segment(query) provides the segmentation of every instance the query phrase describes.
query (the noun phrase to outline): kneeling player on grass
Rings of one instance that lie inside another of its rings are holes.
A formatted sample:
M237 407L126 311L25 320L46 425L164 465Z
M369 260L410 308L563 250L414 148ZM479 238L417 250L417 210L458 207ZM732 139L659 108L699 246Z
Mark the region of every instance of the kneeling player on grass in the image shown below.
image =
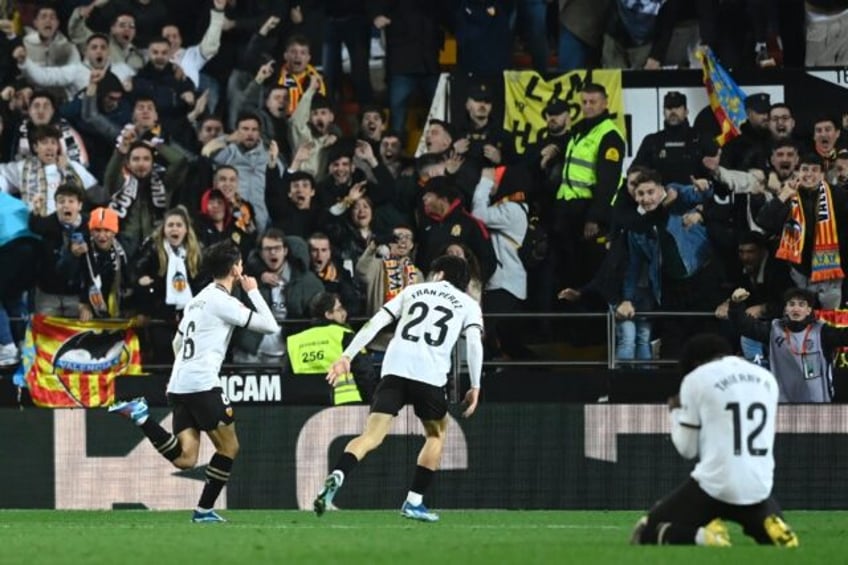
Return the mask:
M662 544L731 546L727 528L721 519L729 519L742 525L744 533L760 543L796 548L799 539L783 520L779 505L771 495L774 465L773 451L777 410L778 386L774 375L761 367L735 356L726 340L716 334L701 334L690 339L683 351L680 364L684 376L679 395L669 399L672 440L679 453L687 459L700 457L689 479L668 496L657 503L636 525L631 540L635 544Z
M469 417L475 412L479 397L482 362L482 313L476 301L465 293L469 280L468 266L463 258L442 255L432 263L429 281L408 287L389 302L365 324L328 372L327 379L333 385L350 372L350 360L369 343L382 328L397 320L397 327L383 359L381 380L376 389L364 432L349 442L314 502L314 509L319 517L325 512L347 475L371 451L379 446L389 431L392 420L404 405L412 404L416 415L424 425L426 440L419 454L411 488L401 510L403 517L429 522L438 521L438 515L429 511L423 503L423 496L441 460L447 424L447 401L445 390L453 347L461 335L465 334L471 386L465 397L467 407L462 416Z
M204 267L215 279L187 304L173 343L176 359L167 388L169 402L173 407L173 434L166 431L156 421L149 418L148 406L144 398L114 404L109 410L130 418L143 432L160 453L179 469L191 469L197 463L201 430L208 435L216 450L206 470L206 482L197 507L192 518L193 522L225 522L213 509L215 501L228 480L233 462L239 448L232 408L219 385L220 366L225 356L233 327L243 327L266 334L274 333L278 327L273 315L259 291L255 278L242 275L242 259L238 248L230 239L207 248L204 258ZM233 287L238 280L257 311L252 311L231 295Z

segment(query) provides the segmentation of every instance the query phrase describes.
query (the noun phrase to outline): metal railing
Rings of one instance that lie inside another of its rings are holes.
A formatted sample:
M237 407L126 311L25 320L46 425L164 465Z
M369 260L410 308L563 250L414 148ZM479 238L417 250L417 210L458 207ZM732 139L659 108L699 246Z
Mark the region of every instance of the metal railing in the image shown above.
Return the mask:
M602 367L608 369L616 369L621 362L616 357L616 330L617 320L613 309L603 312L568 313L558 312L536 313L498 313L484 314L484 320L513 319L520 320L529 319L553 321L566 319L589 320L605 319L606 360L571 360L553 359L531 360L490 360L484 362L484 367L543 367L547 368L570 367ZM652 319L675 318L714 318L714 312L684 312L652 311L637 313L637 317ZM674 365L677 359L657 359L643 360L629 359L623 362L630 366L647 365ZM227 369L238 369L267 367L268 363L225 363L222 368ZM311 319L287 319L281 323L285 326L303 327L312 323ZM148 326L174 326L173 322L151 318L144 326L137 326L136 330ZM146 363L144 368L152 371L171 369L171 364L155 363ZM348 322L355 327L369 319L365 317L351 317ZM98 319L98 321L125 322L128 319ZM15 322L27 322L26 318L14 317L9 320ZM455 351L455 370L458 371L459 352Z

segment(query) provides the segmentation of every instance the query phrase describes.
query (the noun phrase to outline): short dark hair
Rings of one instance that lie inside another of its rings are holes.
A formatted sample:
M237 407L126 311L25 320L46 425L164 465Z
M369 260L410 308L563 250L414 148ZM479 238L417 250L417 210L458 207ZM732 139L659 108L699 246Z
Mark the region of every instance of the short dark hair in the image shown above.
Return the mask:
M81 203L85 203L86 199L86 193L82 186L75 182L68 182L61 184L57 187L54 195L54 199L58 199L59 196L69 196L76 197Z
M829 113L820 113L814 117L812 123L814 127L816 124L824 122L831 122L834 126L836 130L842 130L842 125L841 120L838 119L833 115Z
M115 24L120 17L127 16L131 17L135 21L136 19L134 13L128 10L118 10L114 15L110 22L110 27Z
M798 165L816 165L823 169L824 167L824 159L816 152L808 152L800 156Z
M135 140L129 147L126 155L127 161L134 150L139 148L143 148L150 152L152 158L156 159L156 152L154 148L146 142L142 140Z
M86 39L85 43L86 47L90 44L93 40L100 39L107 43L107 47L110 42L110 39L108 35L103 33L95 32Z
M258 127L261 129L262 123L261 119L258 114L254 112L246 111L238 114L236 121L236 128L241 123L245 121L251 120L256 122Z
M755 245L763 249L768 248L768 241L765 235L756 231L749 230L744 232L739 236L737 246L746 245Z
M684 344L678 364L679 369L682 377L686 375L701 365L724 356L732 355L733 351L731 345L723 336L712 333L701 333L692 337Z
M364 118L365 114L372 113L376 113L380 116L381 120L385 122L385 117L383 112L383 108L378 105L374 104L366 104L360 109L359 116L359 122Z
M158 113L158 106L155 99L152 96L144 94L135 94L133 101L133 110L137 106L139 102L151 102Z
M662 179L660 173L656 171L651 169L647 169L639 174L633 183L637 186L644 183L652 182L662 186Z
M584 84L580 92L587 93L596 93L601 94L605 97L607 97L607 92L604 86L600 84L596 83L589 82Z
M292 34L285 43L285 49L287 49L293 45L300 45L310 47L310 43L308 38L302 34Z
M36 127L29 135L29 141L33 144L39 143L43 140L49 138L57 139L57 141L61 139L61 133L57 128L50 125L42 125Z
M312 297L309 302L309 308L310 316L314 319L324 319L326 314L334 309L336 301L341 301L339 296L337 293L322 291Z
M219 200L227 203L227 197L220 189L214 188L209 191L208 197L208 201L215 200Z
M55 97L49 91L43 90L35 90L32 95L30 99L30 103L36 99L43 98L49 100L55 111L57 109L57 105Z
M790 114L792 114L792 110L790 106L788 104L784 102L778 102L772 104L769 109L769 114L774 110L783 108L790 112Z
M635 173L642 174L654 172L649 167L642 165L632 164L627 170L625 176L629 176Z
M261 243L263 239L268 239L281 240L286 248L287 246L285 239L286 236L282 229L271 227L265 230L260 236L257 240L257 247L261 248L262 243Z
M226 277L230 272L232 268L241 258L241 253L236 243L230 239L226 239L207 248L203 255L204 270L210 273L214 278L219 279Z
M42 2L36 4L32 13L33 19L37 18L40 12L46 10L50 10L56 15L57 19L61 19L60 18L57 6L52 3Z
M225 121L220 115L213 113L209 113L202 116L198 123L201 126L206 122L211 120L219 122L223 125Z
M229 170L234 171L237 177L239 176L238 169L235 167L228 164L223 164L216 167L213 174L214 179L217 174L217 173L223 170Z
M314 231L308 236L307 241L315 239L318 240L325 240L330 241L330 237L324 232L318 231Z
M465 292L470 281L470 276L468 264L466 260L462 258L450 255L442 255L434 260L430 266L430 273L443 272L443 280L450 283L458 289Z
M289 189L294 182L304 180L308 180L314 191L316 183L313 175L308 172L304 171L296 171L287 175L286 178L288 182Z
M794 149L796 152L800 153L797 143L790 138L784 138L775 142L772 147L772 152L782 148L787 147Z
M441 153L424 153L417 158L416 163L416 170L420 176L424 170L430 167L441 165L445 162L445 156Z
M784 305L793 299L801 299L807 302L807 303L812 309L816 306L818 301L816 293L807 289L798 287L794 287L786 290L782 297Z
M456 132L453 126L450 122L440 119L435 118L431 118L428 122L428 127L436 125L442 128L451 138L453 140L457 138Z
M170 42L165 38L161 36L152 36L148 41L148 47L151 45L159 43L163 43L169 46L170 48Z

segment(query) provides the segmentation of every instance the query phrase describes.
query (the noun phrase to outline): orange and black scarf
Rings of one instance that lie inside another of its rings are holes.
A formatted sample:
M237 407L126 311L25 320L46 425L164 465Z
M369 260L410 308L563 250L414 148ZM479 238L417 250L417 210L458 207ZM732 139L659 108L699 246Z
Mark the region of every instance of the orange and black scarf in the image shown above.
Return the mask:
M844 274L841 264L839 244L831 190L827 182L822 182L817 189L818 194L816 205L817 215L815 227L815 237L812 255L810 282L844 279ZM807 225L800 196L796 195L790 199L790 214L784 225L779 244L775 256L794 264L801 264Z

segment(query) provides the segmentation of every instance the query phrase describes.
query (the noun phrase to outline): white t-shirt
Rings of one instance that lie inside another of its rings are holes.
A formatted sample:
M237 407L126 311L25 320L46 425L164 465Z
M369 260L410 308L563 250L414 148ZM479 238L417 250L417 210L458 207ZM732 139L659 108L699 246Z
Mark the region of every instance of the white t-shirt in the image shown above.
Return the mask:
M189 301L184 310L184 316L179 325L178 330L182 336L182 343L176 357L167 389L168 393L189 393L210 390L219 385L220 368L226 354L233 327L246 327L251 316L256 314L218 285L211 283Z
M395 333L387 348L382 367L382 375L395 375L437 386L445 386L451 364L451 355L455 343L469 326L483 327L482 313L479 304L469 296L446 281L420 283L408 287L382 307L398 322Z
M773 451L778 403L778 385L773 375L763 368L738 357L728 356L702 365L683 378L680 391L681 408L672 411L672 426L681 426L691 429L700 428L698 434L698 454L700 458L691 475L705 492L715 499L731 504L746 505L760 502L770 495L773 483L774 458Z

